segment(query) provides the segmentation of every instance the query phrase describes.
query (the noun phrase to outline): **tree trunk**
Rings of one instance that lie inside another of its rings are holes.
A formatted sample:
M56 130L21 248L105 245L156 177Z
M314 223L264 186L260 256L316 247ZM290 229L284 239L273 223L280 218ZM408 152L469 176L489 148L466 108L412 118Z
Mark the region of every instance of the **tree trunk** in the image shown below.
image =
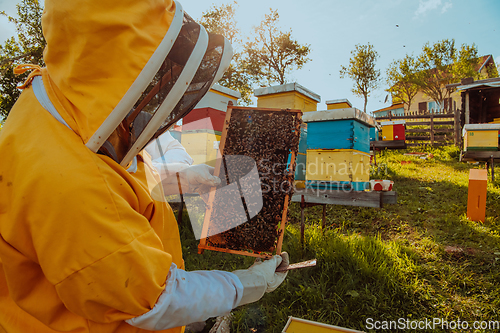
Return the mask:
M367 101L367 97L365 94L364 99L364 111L366 114Z

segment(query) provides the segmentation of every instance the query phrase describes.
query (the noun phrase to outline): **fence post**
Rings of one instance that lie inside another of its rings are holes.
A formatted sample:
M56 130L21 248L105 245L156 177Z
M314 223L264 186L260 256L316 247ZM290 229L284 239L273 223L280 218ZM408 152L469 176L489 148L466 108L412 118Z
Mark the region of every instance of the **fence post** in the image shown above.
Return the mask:
M461 140L460 112L461 111L456 108L456 103L457 102L453 101L454 121L454 130L455 128L454 134L455 138L454 142L456 146L460 147L461 145Z
M431 146L434 146L434 123L433 118L434 120L434 114L430 114L430 134L431 142Z

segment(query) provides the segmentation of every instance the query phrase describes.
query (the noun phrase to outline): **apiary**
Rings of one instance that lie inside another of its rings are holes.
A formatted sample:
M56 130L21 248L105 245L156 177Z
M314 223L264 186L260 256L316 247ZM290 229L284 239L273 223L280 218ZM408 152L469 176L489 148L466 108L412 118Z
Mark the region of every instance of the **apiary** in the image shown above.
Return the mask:
M214 167L217 157L218 148L221 137L221 133L210 129L190 130L182 130L182 144L186 150L186 151L193 159L193 164L206 164Z
M297 109L303 112L317 111L317 105L321 100L320 96L297 83L290 83L288 84L255 89L254 94L258 99L257 102L257 107L268 108L284 108Z
M468 124L464 125L463 131L464 145L464 151L483 150L490 151L494 151L498 150L499 144L499 138L500 124L491 123L493 124Z
M405 141L405 120L397 120L395 121L387 121L381 122L382 141Z
M288 206L292 197L296 158L299 146L301 117L301 110L253 108L229 106L227 112L221 139L220 150L222 157L217 160L214 175L219 176L222 183L219 187L211 190L205 215L199 247L199 251L212 250L265 258L269 257L273 252L280 254L284 228L287 218Z
M346 109L338 109L318 111L304 114L303 120L308 124L308 137L307 145L308 149L353 149L365 152L370 152L370 136L369 132L370 128L376 126L376 122L374 118L363 112L355 108L350 108Z

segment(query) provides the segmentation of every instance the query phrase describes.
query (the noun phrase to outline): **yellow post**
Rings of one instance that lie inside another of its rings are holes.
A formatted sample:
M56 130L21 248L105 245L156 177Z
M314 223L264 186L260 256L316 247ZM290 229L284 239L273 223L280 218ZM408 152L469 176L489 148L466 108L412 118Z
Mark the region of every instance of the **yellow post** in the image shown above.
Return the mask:
M479 221L484 222L485 220L486 198L487 192L487 169L471 169L469 175L468 199L467 208L467 216L470 220L475 221Z

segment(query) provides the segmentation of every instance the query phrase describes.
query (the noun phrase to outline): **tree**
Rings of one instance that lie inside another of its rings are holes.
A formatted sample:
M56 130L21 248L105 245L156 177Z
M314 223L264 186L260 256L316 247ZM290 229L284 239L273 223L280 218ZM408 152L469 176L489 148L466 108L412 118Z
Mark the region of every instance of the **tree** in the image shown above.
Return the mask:
M487 74L487 78L495 78L499 77L499 74L500 64L495 67L493 64L490 65L486 67Z
M270 13L265 15L264 19L259 26L254 27L254 33L253 40L247 42L244 47L246 55L245 64L245 68L256 83L262 86L274 84L285 84L287 81L287 76L292 70L302 68L310 59L306 57L311 53L310 45L302 45L297 41L292 38L292 30L284 32L279 30L278 26L279 16L277 10L270 9Z
M424 93L436 102L439 106L443 107L445 99L450 98L452 91L444 88L445 85L458 82L463 78L472 77L476 79L480 76L477 70L480 60L476 45L469 46L463 43L459 51L455 46L455 39L450 40L446 39L433 44L427 43L423 46L422 52L417 60L417 65L418 71L414 81Z
M43 12L43 8L38 0L23 0L17 6L17 17L10 16L3 11L0 14L8 18L9 21L15 25L17 33L17 38L13 37L7 40L4 45L0 45L0 115L6 117L21 92L16 88L19 82L23 82L28 74L16 76L13 72L13 69L17 63L29 63L43 65L43 50L46 44L43 34L41 24L41 17Z
M356 45L354 50L351 51L351 57L349 61L349 65L346 67L341 65L340 76L342 78L349 77L354 81L354 85L352 92L356 95L364 98L364 112L366 112L367 101L371 92L379 86L380 70L375 69L375 64L379 54L374 49L373 45L369 43L366 45Z
M419 88L415 83L415 79L417 72L416 61L412 56L406 55L404 59L393 61L389 66L386 72L387 78L387 83L389 87L386 91L390 92L393 98L399 100L410 110L411 104L419 89Z
M242 96L241 101L245 104L250 104L253 91L251 78L246 71L245 67L243 54L240 50L242 49L242 39L240 36L240 31L237 27L237 22L235 19L235 15L237 4L235 0L233 4L221 5L220 7L212 6L210 10L203 13L199 23L205 27L207 31L225 36L231 43L235 52L229 67L226 71L221 79L217 84L240 92Z

